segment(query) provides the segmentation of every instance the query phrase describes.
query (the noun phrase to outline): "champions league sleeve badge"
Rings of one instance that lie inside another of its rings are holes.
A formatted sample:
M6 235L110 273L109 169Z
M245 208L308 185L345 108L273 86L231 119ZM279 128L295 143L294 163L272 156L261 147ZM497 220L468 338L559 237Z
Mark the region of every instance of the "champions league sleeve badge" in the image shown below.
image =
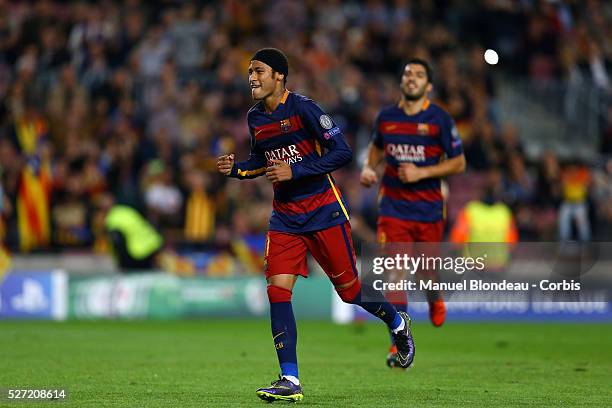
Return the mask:
M320 116L319 120L321 127L327 130L331 129L333 126L333 122L329 116L325 114L324 114Z

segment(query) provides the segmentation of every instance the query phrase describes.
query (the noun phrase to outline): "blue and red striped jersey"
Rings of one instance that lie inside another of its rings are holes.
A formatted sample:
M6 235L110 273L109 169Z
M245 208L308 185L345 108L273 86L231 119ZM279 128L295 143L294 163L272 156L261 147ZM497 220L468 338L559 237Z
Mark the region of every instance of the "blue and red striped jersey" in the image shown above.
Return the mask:
M398 176L399 163L410 162L418 166L427 166L439 163L443 157L453 158L462 155L462 145L453 119L445 110L427 100L420 112L414 115L408 115L397 105L385 108L379 112L375 122L373 144L383 150L386 164L380 190L379 215L406 220L433 222L443 219L444 212L440 178L425 179L415 183L403 183Z
M340 129L334 122L314 101L296 93L286 91L281 102L273 113L266 112L263 102L259 102L250 109L247 115L247 120L251 137L251 152L248 161L235 163L230 176L242 179L265 175L266 167L271 165L271 160L283 160L291 165L293 178L287 182L273 183L274 193L273 209L270 220L269 229L275 231L298 233L320 230L343 223L349 219L348 207L330 173L352 161L352 151L345 141Z

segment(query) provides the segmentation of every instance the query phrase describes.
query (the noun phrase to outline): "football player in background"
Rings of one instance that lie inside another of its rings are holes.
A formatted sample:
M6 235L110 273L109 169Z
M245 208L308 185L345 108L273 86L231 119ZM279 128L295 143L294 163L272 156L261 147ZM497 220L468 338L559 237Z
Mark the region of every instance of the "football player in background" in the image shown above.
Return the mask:
M378 242L382 244L401 242L407 243L422 242L438 243L442 241L444 225L444 206L441 188L441 178L463 172L466 166L460 139L452 117L440 107L429 100L427 95L432 89L432 69L428 62L420 59L411 59L406 63L400 84L402 96L398 104L380 110L375 122L372 141L368 148L367 157L361 173L360 182L367 188L379 182L376 167L384 161L385 165L379 195L379 216L377 224ZM446 313L445 305L440 292L428 291L427 296L431 321L436 328L444 324ZM407 298L405 293L392 292L387 295L398 310L407 311ZM392 343L387 361L389 366L396 366L396 345ZM435 279L437 272L420 270L420 277L428 276Z

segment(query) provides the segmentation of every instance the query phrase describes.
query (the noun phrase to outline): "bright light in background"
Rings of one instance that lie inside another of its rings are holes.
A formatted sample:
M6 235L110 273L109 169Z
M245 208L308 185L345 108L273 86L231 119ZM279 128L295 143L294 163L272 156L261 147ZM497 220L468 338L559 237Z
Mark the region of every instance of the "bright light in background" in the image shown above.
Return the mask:
M484 58L486 63L493 65L497 64L499 60L499 57L496 51L492 49L487 49L484 54Z

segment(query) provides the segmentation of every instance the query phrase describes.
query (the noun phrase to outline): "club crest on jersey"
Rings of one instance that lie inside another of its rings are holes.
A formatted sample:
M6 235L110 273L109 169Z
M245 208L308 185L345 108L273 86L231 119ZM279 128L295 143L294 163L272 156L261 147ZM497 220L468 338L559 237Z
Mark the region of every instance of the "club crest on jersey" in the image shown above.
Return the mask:
M286 133L286 132L290 131L290 130L292 126L290 119L284 119L280 121L280 128L282 132Z
M320 124L324 129L328 130L332 128L333 126L333 122L329 116L324 114L320 116L319 120Z
M426 123L419 123L417 126L417 133L420 135L427 135L429 132L429 125Z

